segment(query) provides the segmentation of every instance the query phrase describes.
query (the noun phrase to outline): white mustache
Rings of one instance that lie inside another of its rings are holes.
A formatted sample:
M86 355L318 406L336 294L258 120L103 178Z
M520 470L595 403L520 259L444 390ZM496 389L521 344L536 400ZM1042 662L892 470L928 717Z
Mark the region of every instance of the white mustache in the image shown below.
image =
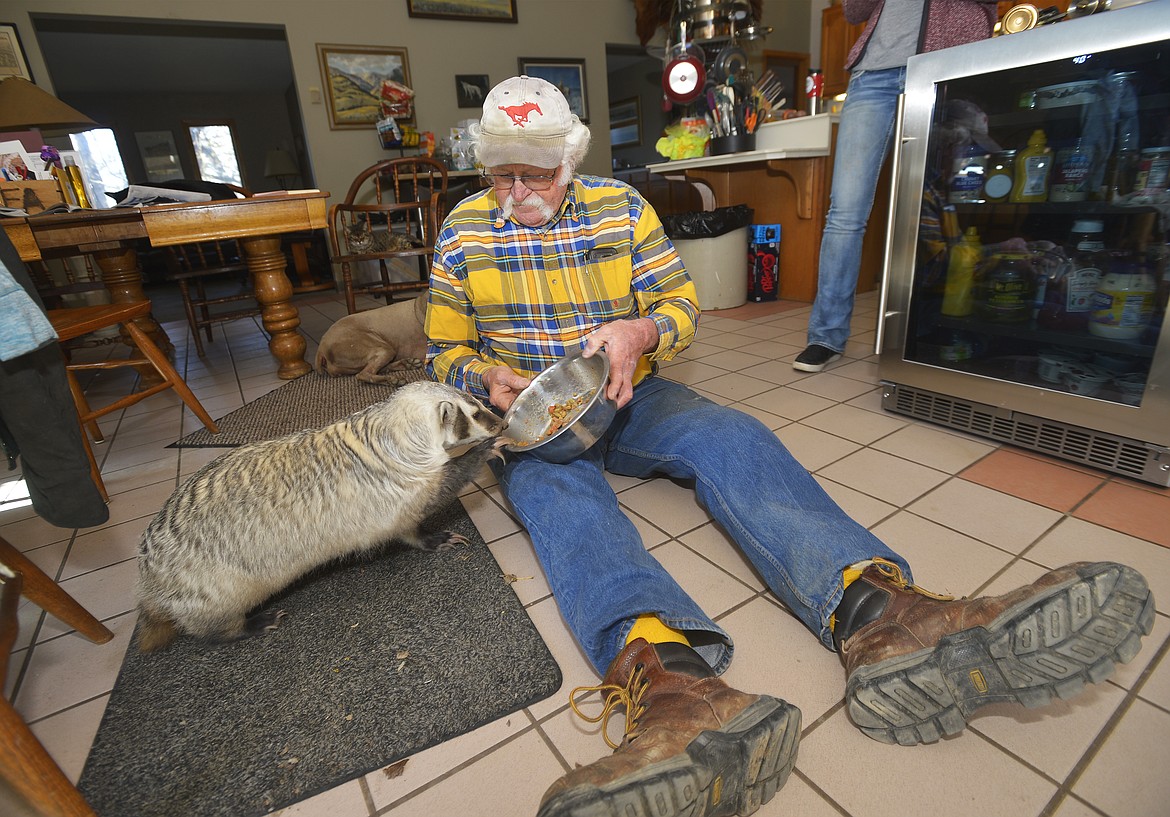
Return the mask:
M509 196L502 205L503 215L506 220L511 217L515 208L520 206L536 209L539 214L546 220L551 220L555 214L553 208L542 199L535 192L531 192L527 197L520 201L516 201Z

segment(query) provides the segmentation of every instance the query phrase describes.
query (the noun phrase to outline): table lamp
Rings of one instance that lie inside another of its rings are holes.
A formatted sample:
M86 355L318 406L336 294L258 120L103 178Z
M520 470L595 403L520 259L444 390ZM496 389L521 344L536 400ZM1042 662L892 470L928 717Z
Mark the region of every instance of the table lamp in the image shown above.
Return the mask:
M282 149L274 149L268 151L266 155L264 175L268 178L276 178L283 189L287 189L288 178L299 175L299 169L293 157L286 151Z
M86 130L100 126L96 122L32 83L20 77L8 77L0 82L0 132L26 130L33 128L45 129Z
M0 132L36 129L80 131L98 127L96 122L32 83L20 77L8 77L0 82ZM80 169L67 163L53 170L62 200L86 208L91 206L86 192Z

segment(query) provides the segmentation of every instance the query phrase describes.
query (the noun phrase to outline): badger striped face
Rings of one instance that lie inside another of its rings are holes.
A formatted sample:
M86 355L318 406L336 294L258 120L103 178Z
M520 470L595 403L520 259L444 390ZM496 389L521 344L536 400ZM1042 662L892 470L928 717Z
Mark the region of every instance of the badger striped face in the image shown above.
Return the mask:
M439 406L439 412L442 429L444 448L451 448L479 442L498 436L506 428L503 420L465 394L458 393L458 396L452 395L452 399L442 401Z
M385 418L399 424L405 422L407 428L412 428L411 436L424 446L440 446L448 452L452 449L485 441L499 436L507 426L502 419L467 394L451 386L431 381L416 381L398 389L391 398L383 403Z

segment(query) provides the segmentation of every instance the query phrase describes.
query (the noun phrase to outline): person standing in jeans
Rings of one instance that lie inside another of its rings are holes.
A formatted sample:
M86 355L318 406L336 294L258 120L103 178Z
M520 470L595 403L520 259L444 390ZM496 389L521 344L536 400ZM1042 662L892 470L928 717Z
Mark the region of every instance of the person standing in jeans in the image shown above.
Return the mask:
M806 347L792 363L795 370L817 373L842 356L849 334L865 229L872 208L880 170L890 146L898 97L904 89L907 62L910 56L990 37L997 13L995 0L842 0L845 17L852 24L869 21L845 61L851 75L837 133L830 204L820 250L817 292L809 322Z

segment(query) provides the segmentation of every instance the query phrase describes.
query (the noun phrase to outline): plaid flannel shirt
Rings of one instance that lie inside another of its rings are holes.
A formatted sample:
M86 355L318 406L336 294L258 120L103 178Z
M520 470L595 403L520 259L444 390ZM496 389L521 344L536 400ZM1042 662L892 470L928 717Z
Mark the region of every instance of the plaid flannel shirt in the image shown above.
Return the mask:
M450 212L437 239L426 322L428 371L434 378L486 399L482 373L500 363L529 378L585 344L586 336L609 321L637 317L652 317L659 331L659 346L640 360L633 379L635 385L651 373L655 361L669 360L689 345L697 327L699 309L694 286L652 207L632 187L614 180L590 176L575 176L554 222L534 229L503 218L494 189L489 188L461 202Z

